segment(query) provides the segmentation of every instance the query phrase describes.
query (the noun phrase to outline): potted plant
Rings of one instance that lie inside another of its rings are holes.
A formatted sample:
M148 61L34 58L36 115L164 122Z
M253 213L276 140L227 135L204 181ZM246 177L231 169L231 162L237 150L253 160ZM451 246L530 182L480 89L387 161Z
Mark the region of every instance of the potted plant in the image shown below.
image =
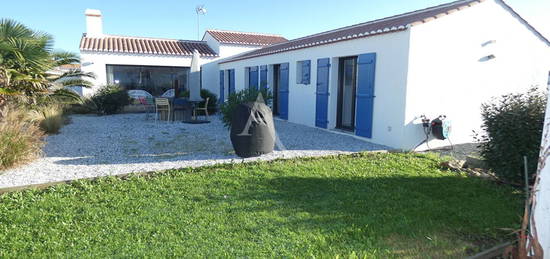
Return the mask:
M268 105L272 99L272 95L265 89L261 90L251 89L245 89L238 92L230 94L227 101L221 105L220 109L224 125L230 129L230 136L233 147L237 155L241 157L253 157L272 152L274 147L275 139L275 133L273 119L271 110Z

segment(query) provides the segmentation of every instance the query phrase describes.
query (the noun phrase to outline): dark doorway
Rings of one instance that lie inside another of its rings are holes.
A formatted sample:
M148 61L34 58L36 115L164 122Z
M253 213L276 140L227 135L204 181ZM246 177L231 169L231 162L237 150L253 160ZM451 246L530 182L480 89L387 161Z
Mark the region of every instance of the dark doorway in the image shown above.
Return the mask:
M355 108L356 104L357 64L357 57L346 57L340 59L339 66L339 81L338 98L337 121L337 128L353 131L355 127Z
M280 64L279 66L278 64L273 66L273 87L272 91L273 97L273 107L272 111L274 116L278 116L279 114L279 97L280 77Z

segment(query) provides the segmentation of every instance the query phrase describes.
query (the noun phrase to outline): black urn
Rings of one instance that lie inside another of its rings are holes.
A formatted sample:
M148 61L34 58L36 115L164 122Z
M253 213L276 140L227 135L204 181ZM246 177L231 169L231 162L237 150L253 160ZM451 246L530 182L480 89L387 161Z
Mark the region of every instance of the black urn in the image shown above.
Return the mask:
M230 138L234 149L237 155L244 158L254 157L273 152L275 141L275 131L272 113L269 107L262 102L248 102L250 103L239 104L233 112L231 123Z

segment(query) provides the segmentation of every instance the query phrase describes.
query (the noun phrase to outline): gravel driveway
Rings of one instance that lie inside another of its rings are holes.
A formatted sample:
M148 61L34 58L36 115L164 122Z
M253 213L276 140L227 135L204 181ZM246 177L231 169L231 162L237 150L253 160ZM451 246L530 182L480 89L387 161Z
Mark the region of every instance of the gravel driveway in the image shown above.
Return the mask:
M278 135L286 150L278 150L270 154L255 158L241 159L234 154L229 137L229 132L216 116L211 117L212 122L208 124L189 124L146 121L144 114L123 114L99 117L83 115L71 116L72 123L64 127L58 135L47 136L43 157L31 163L18 168L0 172L0 188L92 177L169 169L185 167L194 167L222 163L262 160L303 156L317 156L371 150L382 150L388 147L370 143L350 136L282 121L275 122Z

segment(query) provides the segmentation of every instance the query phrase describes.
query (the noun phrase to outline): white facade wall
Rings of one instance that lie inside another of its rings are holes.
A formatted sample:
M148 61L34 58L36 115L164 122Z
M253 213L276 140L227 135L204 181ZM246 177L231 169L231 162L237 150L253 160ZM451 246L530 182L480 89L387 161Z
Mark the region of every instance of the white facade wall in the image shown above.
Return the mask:
M206 89L219 96L219 69L218 62L223 60L234 56L240 54L260 48L260 46L247 45L233 44L225 44L219 42L207 32L203 36L202 40L206 42L210 48L214 50L218 54L218 58L210 60L202 65L202 88Z
M544 152L541 152L541 157L545 162L545 167L539 168L540 172L540 181L537 187L536 192L535 208L533 209L535 225L537 231L539 242L544 250L544 258L550 258L550 157L545 157ZM550 148L550 101L547 106L545 121L545 127L541 146L543 150Z
M81 51L81 69L86 72L92 72L96 75L96 79L94 80L94 87L90 89L83 89L83 95L87 96L91 95L101 86L107 84L107 74L106 65L132 65L155 66L165 66L186 67L190 67L191 61L191 56L158 55L139 54L113 53ZM207 58L203 57L200 64L202 65L213 61L215 58ZM208 77L208 75L203 74L203 78Z
M317 59L322 58L331 58L331 68L329 90L329 129L336 127L336 116L338 80L338 57L354 56L366 53L377 52L375 87L374 116L373 123L373 138L369 141L399 148L403 135L401 126L404 119L405 97L405 90L407 75L409 31L402 31L394 33L384 34L379 36L346 41L332 44L269 55L238 61L220 64L220 70L235 69L235 86L237 91L245 88L246 67L253 66L268 65L268 84L272 85L272 64L289 63L289 121L315 127ZM311 60L311 80L309 85L296 84L296 63L303 60Z
M207 45L215 52L219 54L220 52L220 44L212 35L207 32L203 35L202 41L206 41Z
M424 114L433 119L441 114L446 114L452 123L451 140L455 143L473 142L473 130L479 131L481 123L480 105L494 97L513 92L524 91L531 86L546 87L550 65L550 48L498 2L493 0L489 0L474 6L463 10L411 28L410 52L407 94L407 106L404 124L405 132L403 147L407 150L418 144L424 137L418 116ZM430 142L430 148L450 144L446 141L434 140ZM497 58L489 60L482 58L492 54ZM418 149L424 149L428 146L424 145ZM488 41L495 41L484 46Z

